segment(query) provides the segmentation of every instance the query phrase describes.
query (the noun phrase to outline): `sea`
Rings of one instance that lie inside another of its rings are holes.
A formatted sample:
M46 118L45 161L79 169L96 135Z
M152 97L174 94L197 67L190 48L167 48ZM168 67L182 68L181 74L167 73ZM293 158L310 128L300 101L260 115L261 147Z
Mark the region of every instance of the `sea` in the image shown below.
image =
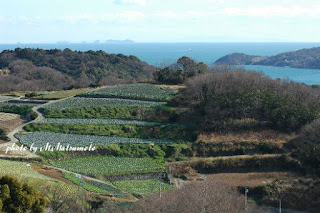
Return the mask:
M164 67L172 63L176 62L177 59L183 56L187 56L192 58L198 62L203 62L209 65L212 65L219 58L228 54L235 53L243 53L253 55L270 56L285 52L298 50L306 48L319 47L320 43L134 43L120 43L61 43L17 44L0 44L0 51L8 49L13 50L17 48L65 49L68 48L72 50L82 51L95 50L102 50L109 53L129 55L133 55L150 64L159 67ZM287 79L311 85L316 84L320 84L320 70L310 69L305 69L285 68L266 66L243 66L243 68L262 72L274 79L276 78Z

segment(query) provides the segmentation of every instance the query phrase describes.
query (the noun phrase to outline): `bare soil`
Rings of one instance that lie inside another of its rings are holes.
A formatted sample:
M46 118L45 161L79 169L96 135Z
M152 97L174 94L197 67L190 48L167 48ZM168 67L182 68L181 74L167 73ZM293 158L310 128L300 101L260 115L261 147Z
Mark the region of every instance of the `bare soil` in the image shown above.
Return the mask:
M57 171L53 169L47 167L39 166L33 166L34 171L35 170L39 173L48 177L56 179L61 181L67 184L73 184L72 182L62 177L62 173L59 171Z
M11 120L1 121L0 122L0 128L6 130L8 132L12 131L13 130L19 126L20 126L27 121L25 121L25 120L20 117L18 117L16 118Z
M251 187L259 186L271 181L280 180L284 180L295 179L299 178L299 175L293 173L287 172L265 172L260 173L226 173L214 174L206 175L207 178L210 179L220 180L225 182L232 186L236 187L240 186L244 187L246 185L246 181L248 181L248 186Z

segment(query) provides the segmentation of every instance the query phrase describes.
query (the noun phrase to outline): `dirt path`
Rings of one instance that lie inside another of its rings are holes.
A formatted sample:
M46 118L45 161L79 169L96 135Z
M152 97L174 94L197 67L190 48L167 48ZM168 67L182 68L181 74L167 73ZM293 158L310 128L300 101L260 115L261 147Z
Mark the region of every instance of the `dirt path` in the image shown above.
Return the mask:
M17 147L17 143L20 141L18 139L14 137L14 135L23 130L24 127L28 124L39 121L44 119L43 113L39 112L39 108L41 108L47 105L67 99L67 98L62 99L49 101L47 103L34 106L31 110L37 114L37 118L36 119L29 122L24 123L8 133L7 137L8 137L10 141L6 143L0 144L0 158L17 157L22 158L20 157L26 158L30 158L34 159L39 157L38 156L28 151L23 151L19 150L11 151L7 153L5 153L8 147L13 147L13 146Z

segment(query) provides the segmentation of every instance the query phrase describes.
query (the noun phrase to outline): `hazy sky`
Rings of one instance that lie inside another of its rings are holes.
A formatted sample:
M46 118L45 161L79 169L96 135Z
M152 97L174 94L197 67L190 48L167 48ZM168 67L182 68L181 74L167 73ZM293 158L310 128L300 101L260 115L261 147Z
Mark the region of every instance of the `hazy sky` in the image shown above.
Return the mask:
M0 0L0 43L33 42L54 42L63 40L75 42L99 40L103 42L108 39L131 39L137 42L224 42L291 41L320 42L320 0L314 0Z

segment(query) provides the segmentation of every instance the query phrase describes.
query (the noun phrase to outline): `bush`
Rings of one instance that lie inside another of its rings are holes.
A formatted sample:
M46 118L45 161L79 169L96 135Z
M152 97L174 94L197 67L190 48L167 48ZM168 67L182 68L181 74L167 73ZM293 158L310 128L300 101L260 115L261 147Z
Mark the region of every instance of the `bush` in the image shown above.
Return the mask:
M32 113L32 108L31 106L15 105L0 105L0 112L12 113L17 114L24 116L26 116L30 113Z
M309 86L297 83L277 80L273 80L262 74L252 71L247 71L229 68L225 70L215 69L210 73L193 77L187 81L185 90L170 103L183 107L188 106L191 110L181 115L182 121L195 121L199 124L201 129L212 131L238 131L242 129L272 128L278 130L289 132L298 130L303 126L319 116L320 106L320 92Z
M7 139L6 134L4 130L2 129L0 129L0 140L7 140L8 138Z
M156 82L167 84L181 84L185 82L185 80L193 76L204 73L208 72L209 69L207 65L202 62L198 63L198 64L193 60L190 58L184 56L177 60L177 63L171 65L155 72L153 75Z
M27 93L26 92L25 97L29 98L38 96L39 95L35 92L30 92L32 93Z
M32 187L26 184L22 184L15 178L7 176L0 177L0 212L32 212L36 213L45 212L46 200Z
M318 119L304 127L299 135L296 139L292 140L290 144L292 145L294 150L292 155L296 157L307 167L305 168L309 168L309 172L311 172L318 176L320 176L320 119Z

